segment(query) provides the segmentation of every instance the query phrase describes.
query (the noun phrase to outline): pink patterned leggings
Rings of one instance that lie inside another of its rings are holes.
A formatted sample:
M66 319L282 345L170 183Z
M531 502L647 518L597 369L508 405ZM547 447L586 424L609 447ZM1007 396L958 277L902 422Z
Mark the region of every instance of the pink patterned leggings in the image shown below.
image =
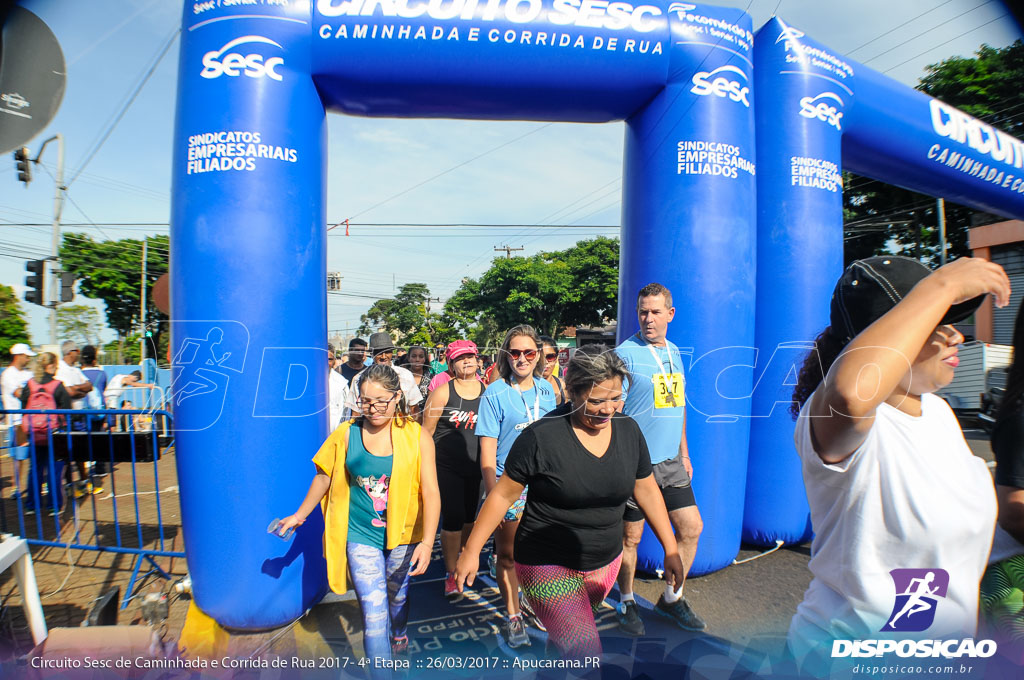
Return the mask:
M547 629L549 639L558 649L564 658L577 659L598 655L603 651L595 622L594 613L608 594L615 582L621 560L621 553L610 564L592 571L579 571L556 565L527 565L515 562L515 571L524 593L535 612Z

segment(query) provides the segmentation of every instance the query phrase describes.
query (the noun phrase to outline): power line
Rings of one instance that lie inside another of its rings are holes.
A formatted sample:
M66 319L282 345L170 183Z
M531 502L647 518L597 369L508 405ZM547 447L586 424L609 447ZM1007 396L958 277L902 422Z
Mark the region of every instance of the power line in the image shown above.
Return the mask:
M107 140L135 100L140 92L161 62L180 32L180 28L176 28L160 52L148 71L102 135L79 167L76 173L67 184L67 188L71 186Z
M913 60L923 56L936 49L988 25L1008 16L1008 14L1004 13L981 25L964 32L942 43L932 46L920 53L883 71L883 73L887 73Z
M907 46L911 42L934 31L939 28L956 20L986 5L990 4L994 0L984 0L982 3L960 13L936 25L909 38L904 39L898 44L890 48L876 54L862 63L868 64L893 51Z
M906 21L854 48L845 52L846 56L850 56L855 52L883 37L890 34L908 24L954 1L955 0L947 0L943 3L925 11Z

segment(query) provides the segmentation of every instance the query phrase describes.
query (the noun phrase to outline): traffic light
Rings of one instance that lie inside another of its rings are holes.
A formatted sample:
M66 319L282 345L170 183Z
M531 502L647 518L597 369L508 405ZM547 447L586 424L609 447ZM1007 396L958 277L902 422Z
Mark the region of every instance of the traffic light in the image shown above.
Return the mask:
M32 179L31 161L29 158L29 149L26 147L21 147L14 152L14 157L16 161L16 167L18 180L28 185Z
M34 260L26 262L26 270L29 275L25 277L25 284L27 289L24 295L24 299L31 303L39 305L46 305L44 292L45 286L45 260Z
M71 302L74 298L74 286L76 278L73 272L63 272L61 275L61 289L60 302Z

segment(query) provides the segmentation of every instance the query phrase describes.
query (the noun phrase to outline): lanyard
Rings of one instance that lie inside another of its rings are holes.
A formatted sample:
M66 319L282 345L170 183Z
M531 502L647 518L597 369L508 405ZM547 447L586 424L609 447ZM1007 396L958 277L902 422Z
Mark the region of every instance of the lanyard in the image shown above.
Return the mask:
M662 360L661 360L651 344L644 340L645 345L647 346L659 368L660 368L663 375L665 374ZM668 356L669 366L669 373L675 373L672 358L672 351L666 340L666 348Z
M524 407L526 410L526 414L528 423L532 423L537 420L539 420L539 390L535 383L534 388L536 393L535 396L534 411L531 418L530 410L524 394L517 381L516 385L516 389L522 399Z

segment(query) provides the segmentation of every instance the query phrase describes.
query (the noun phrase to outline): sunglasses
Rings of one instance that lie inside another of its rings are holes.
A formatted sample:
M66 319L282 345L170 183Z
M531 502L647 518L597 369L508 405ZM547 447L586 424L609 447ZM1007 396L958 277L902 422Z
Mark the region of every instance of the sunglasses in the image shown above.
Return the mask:
M556 353L549 353L551 354L546 354L545 357L546 361L553 361L558 358L558 354Z
M538 351L536 350L527 350L512 349L508 350L509 356L514 360L518 360L522 355L526 360L531 361L536 358Z

